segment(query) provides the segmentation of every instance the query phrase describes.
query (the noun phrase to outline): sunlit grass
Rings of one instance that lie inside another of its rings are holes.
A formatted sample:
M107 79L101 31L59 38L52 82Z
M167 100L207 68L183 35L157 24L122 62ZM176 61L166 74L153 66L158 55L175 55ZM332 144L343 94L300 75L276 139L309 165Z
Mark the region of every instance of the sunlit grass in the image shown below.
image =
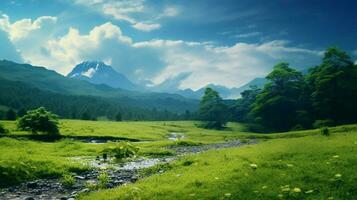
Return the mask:
M197 155L188 156L174 164L172 169L163 174L151 176L136 183L114 189L97 192L81 199L330 199L354 199L357 194L357 172L355 167L357 163L357 131L348 133L338 133L328 137L319 135L296 138L272 140L255 145L221 150L214 150Z

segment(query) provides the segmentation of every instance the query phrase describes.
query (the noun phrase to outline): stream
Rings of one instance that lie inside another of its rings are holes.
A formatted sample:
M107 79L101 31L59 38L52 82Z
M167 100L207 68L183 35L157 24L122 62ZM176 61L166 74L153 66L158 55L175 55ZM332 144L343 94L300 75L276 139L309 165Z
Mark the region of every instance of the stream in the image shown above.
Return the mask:
M138 170L151 167L161 163L167 163L173 161L178 157L187 154L198 153L212 149L219 149L240 146L244 144L238 140L234 140L229 142L194 146L187 146L169 147L169 149L173 150L178 154L174 157L158 158L140 158L124 163L112 162L110 159L106 160L90 157L74 157L70 159L78 160L92 167L92 170L79 174L75 175L75 184L70 187L66 187L62 184L60 179L42 179L26 182L19 185L6 188L0 190L0 199L3 200L59 200L74 200L78 195L90 192L87 185L98 183L98 177L103 170L107 172L109 180L104 188L112 188L120 185L137 181L139 177ZM182 135L176 134L176 137L182 138ZM250 143L256 143L254 141Z

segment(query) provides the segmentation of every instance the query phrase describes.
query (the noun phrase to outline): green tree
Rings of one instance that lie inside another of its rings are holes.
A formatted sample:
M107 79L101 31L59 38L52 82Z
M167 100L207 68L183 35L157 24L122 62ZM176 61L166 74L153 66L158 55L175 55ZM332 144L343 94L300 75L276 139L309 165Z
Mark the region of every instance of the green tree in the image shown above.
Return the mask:
M39 108L34 110L32 110L28 111L27 114L20 118L19 119L17 125L20 130L30 131L34 134L36 134L39 132L45 133L47 135L54 136L59 135L59 132L57 124L58 124L58 119L57 115L53 114L42 107Z
M338 48L330 48L325 52L322 64L311 69L307 78L308 85L310 86L311 99L315 117L320 121L332 120L335 124L357 122L357 68L356 66L347 54Z
M255 101L257 96L261 91L261 89L256 86L250 86L250 89L246 90L241 93L241 98L238 99L235 106L234 110L234 114L235 120L239 121L240 122L246 122L251 121L250 118L249 113L253 104Z
M6 120L11 120L12 121L16 120L16 114L14 110L13 109L9 109L6 114Z
M23 108L22 108L18 110L17 115L19 117L21 117L25 115L26 114L26 110Z
M299 72L289 67L289 63L280 63L275 66L273 71L266 77L269 82L264 87L261 93L258 94L252 108L251 113L255 121L265 127L267 131L287 131L293 128L297 123L298 114L302 107L301 102L304 102L303 96L304 88L304 82L303 75Z
M115 120L118 121L122 121L122 116L120 112L118 112L115 117Z
M211 88L206 88L204 95L201 100L200 103L199 114L200 112L200 119L204 122L203 126L206 128L211 128L220 129L224 127L227 122L226 113L227 108L224 104L222 99L219 95L219 93Z

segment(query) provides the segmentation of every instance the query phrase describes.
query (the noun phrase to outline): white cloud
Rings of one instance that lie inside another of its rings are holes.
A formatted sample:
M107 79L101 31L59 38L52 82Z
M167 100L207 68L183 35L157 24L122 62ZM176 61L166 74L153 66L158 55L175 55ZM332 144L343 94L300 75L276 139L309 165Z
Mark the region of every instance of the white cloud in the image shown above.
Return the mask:
M120 21L124 21L130 23L132 27L138 30L145 31L147 32L159 29L162 25L160 23L156 22L162 18L169 17L173 17L179 15L179 9L174 6L168 6L158 11L152 8L148 9L146 5L144 0L123 0L119 1L111 0L76 0L76 4L87 6L97 10L103 14L111 17L115 19Z
M11 24L10 20L8 16L4 14L0 20L0 28L4 31L8 33L12 41L20 40L23 38L27 37L30 33L40 29L47 25L51 24L55 24L57 22L57 18L56 17L48 16L44 16L40 17L33 21L30 19L23 19Z
M29 20L19 20L26 21L26 26L30 27L15 36L10 34L19 21L11 24L6 16L0 24L3 30L8 30L9 37L13 37L13 43L26 62L33 64L46 66L66 75L78 63L88 60L102 60L111 65L135 81L151 80L154 84L159 84L167 80L177 80L181 89L188 88L196 89L211 83L218 84L230 87L239 86L257 77L265 76L276 63L284 61L290 62L293 67L301 68L314 65L319 62L323 52L290 46L288 42L280 40L254 44L238 43L232 46L218 46L208 43L191 42L179 40L155 40L135 42L129 37L124 35L119 27L108 22L95 27L87 33L81 33L75 28L70 28L65 35L54 37L50 34L52 30L45 21L53 18L39 18L33 21ZM183 74L182 78L174 79Z
M131 26L134 27L136 29L148 32L154 30L158 29L162 26L161 25L156 23L152 24L137 22L139 23L135 23L135 24Z

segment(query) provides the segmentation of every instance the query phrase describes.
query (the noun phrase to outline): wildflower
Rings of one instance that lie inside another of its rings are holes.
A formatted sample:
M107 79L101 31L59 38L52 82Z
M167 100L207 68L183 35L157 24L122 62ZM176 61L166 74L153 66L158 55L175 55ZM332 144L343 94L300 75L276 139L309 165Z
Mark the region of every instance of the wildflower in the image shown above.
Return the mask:
M217 177L214 178L217 180L219 180L219 178Z
M313 190L309 190L304 193L308 194L313 193L315 191Z
M261 187L263 188L261 189L267 189L269 187L265 185Z
M328 197L328 200L333 200L335 198L331 197Z
M333 158L339 158L339 155L334 155Z
M176 174L176 177L178 177L182 176L182 174Z
M257 190L255 190L254 193L259 193L259 191Z
M330 165L329 164L331 163L327 161L326 164Z
M282 194L278 194L278 198L283 198L283 195Z
M249 167L253 167L251 168L255 169L259 166L258 165L253 163L249 165L251 166Z
M301 189L296 187L293 189L293 192L298 193L302 192L301 191Z
M295 165L291 164L287 164L287 167L293 167Z
M193 193L188 195L192 197L196 195L197 194Z
M225 193L224 195L228 197L232 196L231 195L231 193Z

